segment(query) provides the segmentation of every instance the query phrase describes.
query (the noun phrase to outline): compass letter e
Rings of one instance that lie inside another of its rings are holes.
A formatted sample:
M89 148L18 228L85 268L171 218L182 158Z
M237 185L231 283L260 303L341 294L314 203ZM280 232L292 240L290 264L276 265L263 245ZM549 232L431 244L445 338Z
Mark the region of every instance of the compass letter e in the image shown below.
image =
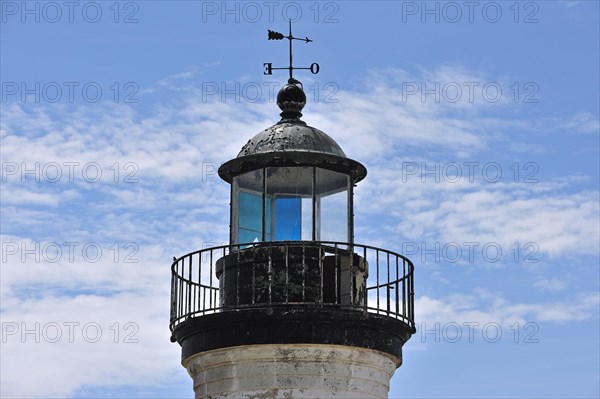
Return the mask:
M265 68L264 75L272 75L272 63L265 63L263 64Z

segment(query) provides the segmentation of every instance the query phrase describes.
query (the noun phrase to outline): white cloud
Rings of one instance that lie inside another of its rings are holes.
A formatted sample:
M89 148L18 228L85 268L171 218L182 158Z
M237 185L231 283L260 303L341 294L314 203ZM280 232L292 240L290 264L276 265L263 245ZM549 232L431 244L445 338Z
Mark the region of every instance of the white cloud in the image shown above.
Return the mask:
M562 123L560 127L565 129L572 133L595 133L597 134L600 130L600 121L598 116L594 116L587 112L580 112L567 121Z
M455 323L462 325L466 323L478 323L478 329L489 323L496 323L503 326L509 326L516 322L522 324L529 322L548 322L559 323L589 320L596 318L600 299L598 293L584 293L559 301L540 303L514 303L496 294L487 296L485 291L475 291L472 295L456 294L440 298L435 298L428 296L420 296L415 302L416 324L424 323L431 326L437 322L442 324Z
M4 194L2 199L4 204L31 205L44 205L54 207L58 205L60 200L56 196L49 193L37 192L32 190L22 189L11 190L10 195Z
M382 209L388 209L388 223L395 223L394 232L405 241L450 243L459 242L497 243L507 249L516 242L523 244L534 243L541 253L553 257L571 254L596 254L600 251L597 238L600 234L599 227L598 193L591 191L568 193L564 188L569 186L563 178L555 182L541 183L511 182L512 176L506 182L490 183L480 178L471 182L466 175L454 183L441 179L437 182L429 175L427 184L422 182L420 175L401 175L400 160L391 160L388 165L398 165L393 169L378 165L357 191L357 202L361 207L361 211L371 215L380 213ZM427 167L431 169L435 162L427 162Z
M171 257L228 240L229 188L215 173L216 166L236 155L246 140L278 120L275 104L202 102L199 91L191 89L179 98L156 106L136 107L120 104L29 106L9 104L4 108L1 126L3 162L62 165L66 174L65 162L98 163L103 174L98 184L87 181L79 168L72 182L65 173L59 183L21 181L20 175L2 175L2 239L6 260L2 262L2 323L98 322L108 339L113 323L138 323L140 342L132 345L104 340L93 345L81 339L76 343L20 342L20 335L9 337L2 354L2 396L71 396L85 386L148 385L165 383L165 377L181 373L178 347L168 342L168 312ZM369 176L356 191L357 240L385 247L393 236L404 240L473 241L497 241L510 246L514 241L537 242L540 251L551 256L598 254L598 192L568 190L570 182L559 179L532 184L469 182L423 184L418 178L402 182L401 167L413 150L422 151L432 157L442 152L447 158L468 159L492 148L515 128L538 130L538 124L485 114L508 104L423 103L417 97L405 102L398 93L402 81L462 81L492 79L480 73L448 66L416 76L395 69L370 76L361 92L339 91L339 104L308 104L304 120L336 138L348 155L368 165ZM464 296L420 296L415 307L419 320L437 321L533 320L558 322L589 319L598 298L589 293L571 300L571 304L511 302L507 299L492 300L479 292ZM64 242L78 242L75 262L65 252L57 263L30 255L6 254L6 243L34 248L56 242L65 251ZM153 86L151 94L189 84L194 71L171 76ZM82 259L81 248L95 242L105 251L97 263ZM564 128L588 129L593 118L584 114L564 123ZM127 244L137 244L136 263L123 263ZM561 289L560 282L549 279L536 282L539 289ZM115 261L113 243L119 243L119 261ZM134 170L135 184L122 181ZM115 162L119 173L115 182Z
M556 278L551 278L553 279L541 279L537 280L534 284L534 287L544 290L555 291L560 291L565 289L566 288L566 284L565 282L561 280Z
M73 296L57 296L45 295L39 299L25 299L11 304L3 310L2 378L1 397L70 397L81 387L105 387L132 384L138 384L150 387L166 383L183 370L178 363L179 347L170 343L165 315L168 314L168 294L156 296L152 291L144 295L123 293L113 296L81 295Z

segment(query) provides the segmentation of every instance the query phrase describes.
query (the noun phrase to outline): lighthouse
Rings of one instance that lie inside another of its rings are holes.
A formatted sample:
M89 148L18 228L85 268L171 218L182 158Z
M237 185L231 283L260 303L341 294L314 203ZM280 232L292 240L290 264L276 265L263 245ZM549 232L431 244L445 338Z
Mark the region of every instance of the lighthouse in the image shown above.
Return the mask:
M415 331L413 265L409 259L393 251L354 242L354 188L368 174L365 166L347 156L333 138L300 119L307 99L300 82L293 78L293 69L306 69L318 72L318 67L300 68L292 67L292 40L312 41L293 37L290 24L289 36L269 30L269 40L290 39L290 66L276 69L270 63L265 65L267 74L277 69L289 69L289 79L276 96L281 120L249 139L236 157L219 167L219 175L230 187L230 244L195 251L174 259L172 264L170 328L172 342L178 342L182 349L181 361L192 379L195 398L387 398L391 376L402 363L402 347Z

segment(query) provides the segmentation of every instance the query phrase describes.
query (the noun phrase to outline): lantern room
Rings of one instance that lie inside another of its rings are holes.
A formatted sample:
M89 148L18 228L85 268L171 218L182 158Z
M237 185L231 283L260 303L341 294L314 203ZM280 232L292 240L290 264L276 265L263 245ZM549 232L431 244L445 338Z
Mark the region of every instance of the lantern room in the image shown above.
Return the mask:
M281 120L249 140L237 157L221 166L218 174L231 185L231 203L230 244L279 241L325 241L353 243L353 186L366 176L366 169L362 164L346 157L339 145L325 133L308 125L300 119L302 109L306 103L306 95L298 84L288 83L278 92L277 103L281 110Z

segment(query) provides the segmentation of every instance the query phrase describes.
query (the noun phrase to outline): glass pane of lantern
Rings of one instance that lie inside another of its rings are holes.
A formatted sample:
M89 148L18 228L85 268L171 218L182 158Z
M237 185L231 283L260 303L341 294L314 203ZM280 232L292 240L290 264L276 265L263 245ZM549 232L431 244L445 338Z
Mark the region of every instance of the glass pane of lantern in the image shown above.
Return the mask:
M289 240L312 239L312 219L313 167L273 167L267 169L267 196L266 201L271 207L273 211L267 219L273 233L273 240Z
M319 223L319 239L322 241L327 241L350 242L348 228L350 221L350 215L348 207L348 202L349 176L344 174L320 168L316 168L316 191L318 207Z
M263 179L262 170L257 170L240 175L233 178L232 187L232 243L237 243L262 241L262 201Z
M275 198L274 203L274 208L275 212L274 217L274 240L300 240L301 236L301 226L302 214L301 199L298 195L294 197L280 196Z
M313 221L312 212L313 202L312 197L301 197L301 212L302 216L301 227L301 240L313 240L313 227L312 225Z
M262 241L262 195L241 191L240 190L239 197L239 242L247 242Z

